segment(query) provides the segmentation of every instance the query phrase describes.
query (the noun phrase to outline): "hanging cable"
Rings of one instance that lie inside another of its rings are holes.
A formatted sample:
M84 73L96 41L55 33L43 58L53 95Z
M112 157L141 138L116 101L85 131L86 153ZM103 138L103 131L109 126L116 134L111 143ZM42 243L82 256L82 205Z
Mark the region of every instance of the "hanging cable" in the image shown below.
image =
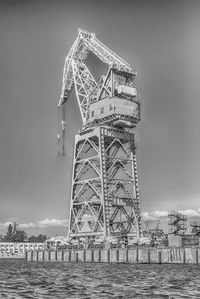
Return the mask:
M65 137L66 121L65 108L65 104L61 104L63 105L59 105L57 109L58 109L58 132L57 136L58 148L58 157L65 156Z
M61 153L60 145L61 139L61 131L60 127L61 119L61 106L58 106L57 110L58 112L58 117L57 130L57 134L58 150L58 157L60 157Z
M62 114L61 127L62 131L61 136L61 148L62 146L61 150L62 156L65 156L65 138L66 122L66 113L65 104L63 104L61 108L62 110Z

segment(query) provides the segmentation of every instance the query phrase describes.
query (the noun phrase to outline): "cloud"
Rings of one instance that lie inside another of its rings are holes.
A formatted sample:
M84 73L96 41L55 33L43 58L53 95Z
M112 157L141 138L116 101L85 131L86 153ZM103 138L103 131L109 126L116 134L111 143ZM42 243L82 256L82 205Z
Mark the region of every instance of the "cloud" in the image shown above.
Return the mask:
M168 211L163 211L155 210L157 211L147 212L143 212L142 215L145 221L146 220L156 220L161 217L167 217L168 215Z
M143 212L142 215L143 219L146 220L155 220L155 218L151 216L149 212Z
M19 224L18 227L22 229L31 228L35 228L37 226L36 223L34 223L30 222L30 223Z
M68 220L66 219L59 220L57 219L50 219L46 218L46 219L41 221L37 221L38 226L41 227L47 227L52 226L56 227L54 226L58 227L67 226L68 222Z
M10 223L11 224L13 222L6 222L4 223L0 223L0 229L4 229L8 227Z
M191 217L200 216L200 209L197 210L199 211L197 211L193 209L187 209L183 210L181 210L177 211L187 216Z
M146 220L156 220L161 217L167 217L168 215L168 211L164 211L154 210L156 211L148 212L143 212L142 215L145 221ZM200 217L200 207L198 210L190 209L180 210L176 212L178 212L185 215L189 217Z
M46 218L46 219L34 222L24 223L18 225L18 228L21 229L42 228L55 227L67 227L68 225L68 219L52 219ZM143 212L141 213L144 220L148 221L152 221L157 220L161 217L167 217L168 215L168 211L164 211L156 210L155 211L149 212ZM179 210L178 212L183 214L189 217L200 217L200 208L197 210L191 209ZM7 221L9 222L0 223L0 230L3 230L8 228L9 224L10 224L14 223L11 221Z
M45 219L40 221L25 223L19 224L17 227L21 229L38 228L55 227L66 227L68 224L68 220L66 219L51 219L47 218ZM11 222L0 223L0 229L7 229L9 225L14 223L10 221Z
M158 218L161 217L167 217L168 215L168 211L161 211L157 210L153 212L152 211L153 216Z

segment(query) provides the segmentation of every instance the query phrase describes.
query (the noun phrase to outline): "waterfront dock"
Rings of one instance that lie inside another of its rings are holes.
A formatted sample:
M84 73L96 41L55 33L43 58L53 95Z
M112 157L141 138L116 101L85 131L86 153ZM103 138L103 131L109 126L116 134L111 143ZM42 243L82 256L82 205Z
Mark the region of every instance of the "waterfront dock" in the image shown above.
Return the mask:
M26 259L29 261L50 261L77 262L110 263L121 263L162 264L200 264L200 247L192 248L191 247L185 248L167 247L169 248L142 248L120 249L99 249L89 250L91 249L83 250L49 250L39 251L41 250L27 251L26 254Z

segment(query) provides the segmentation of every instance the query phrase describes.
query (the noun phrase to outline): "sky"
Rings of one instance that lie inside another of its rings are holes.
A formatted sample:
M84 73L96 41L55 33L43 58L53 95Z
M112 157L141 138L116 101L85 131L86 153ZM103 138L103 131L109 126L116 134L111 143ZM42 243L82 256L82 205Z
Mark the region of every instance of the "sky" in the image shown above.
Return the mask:
M96 33L97 38L137 69L138 74L135 82L142 108L142 120L136 131L139 180L142 213L148 219L156 219L161 216L166 216L169 210L183 210L189 216L200 217L200 156L200 119L199 115L200 107L200 2L195 0L191 1L143 0L113 0L109 1L75 0L71 1L7 0L0 2L0 144L0 233L4 232L9 221L17 221L28 234L44 232L50 234L66 234L69 209L72 161L74 136L81 127L81 119L79 110L74 93L66 106L67 112L66 157L59 159L57 155L57 104L61 93L62 75L65 58L77 35L78 27Z

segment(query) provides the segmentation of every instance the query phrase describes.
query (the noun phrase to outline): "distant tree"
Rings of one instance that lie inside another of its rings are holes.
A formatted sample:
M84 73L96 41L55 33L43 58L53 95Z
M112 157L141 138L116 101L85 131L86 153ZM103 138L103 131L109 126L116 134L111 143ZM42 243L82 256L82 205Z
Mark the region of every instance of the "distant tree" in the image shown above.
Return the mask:
M7 234L10 236L12 236L13 232L13 228L11 224L9 224Z
M45 235L39 234L41 235L36 236L32 236L28 238L28 242L34 243L39 242L39 243L43 242L49 238Z
M8 229L6 234L3 238L3 241L6 242L12 242L13 232L13 228L11 224L9 224Z
M36 236L32 235L31 237L27 238L27 236L26 232L22 230L18 230L17 228L17 224L16 222L12 225L13 224L9 224L8 229L6 233L7 234L3 236L2 240L5 242L25 242L27 241L33 243L41 243L48 239L49 238L45 235L39 234L41 235Z
M37 242L37 237L32 235L32 236L28 238L28 242L33 243Z
M6 234L3 238L3 241L6 242L25 242L27 238L27 236L25 232L26 231L21 230L17 230L16 227L16 223L13 224L15 225L9 224L8 229Z
M40 234L40 235L37 236L38 242L43 242L47 240L49 238L45 235Z
M25 242L27 240L27 236L25 232L22 230L17 230L15 234L14 236L13 234L12 241L13 242Z

